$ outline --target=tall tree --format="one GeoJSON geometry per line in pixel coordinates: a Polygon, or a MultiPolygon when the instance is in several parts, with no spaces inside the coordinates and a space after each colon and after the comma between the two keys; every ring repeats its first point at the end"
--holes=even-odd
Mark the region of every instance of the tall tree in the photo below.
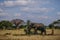
{"type": "Polygon", "coordinates": [[[18,29],[19,28],[19,24],[25,23],[24,22],[24,21],[20,19],[14,19],[11,21],[14,25],[15,23],[16,28],[18,29]]]}
{"type": "Polygon", "coordinates": [[[54,24],[52,22],[50,25],[49,23],[49,28],[53,30],[52,31],[51,33],[53,36],[54,32],[54,24]]]}
{"type": "Polygon", "coordinates": [[[56,21],[53,22],[55,28],[60,28],[60,20],[58,20],[56,21]]]}
{"type": "Polygon", "coordinates": [[[56,20],[58,21],[55,21],[50,24],[49,23],[49,28],[52,28],[52,34],[54,34],[54,30],[55,26],[58,26],[55,24],[60,24],[60,20],[56,20]]]}

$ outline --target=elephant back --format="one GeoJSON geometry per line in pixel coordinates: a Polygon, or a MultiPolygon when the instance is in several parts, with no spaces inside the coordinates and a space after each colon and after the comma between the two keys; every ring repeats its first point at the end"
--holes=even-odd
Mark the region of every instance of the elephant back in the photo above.
{"type": "Polygon", "coordinates": [[[44,27],[44,24],[40,23],[32,23],[33,27],[44,27]]]}

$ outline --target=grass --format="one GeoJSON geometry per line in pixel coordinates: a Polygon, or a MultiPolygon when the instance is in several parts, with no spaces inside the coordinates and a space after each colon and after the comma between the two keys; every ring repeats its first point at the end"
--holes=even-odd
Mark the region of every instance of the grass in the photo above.
{"type": "MultiPolygon", "coordinates": [[[[25,35],[25,32],[23,30],[25,29],[20,29],[18,30],[0,30],[0,40],[60,40],[60,30],[59,29],[55,29],[54,31],[54,35],[25,35]]],[[[51,34],[51,29],[47,29],[47,34],[51,34]]],[[[38,32],[39,32],[39,31],[38,30],[38,32]]]]}

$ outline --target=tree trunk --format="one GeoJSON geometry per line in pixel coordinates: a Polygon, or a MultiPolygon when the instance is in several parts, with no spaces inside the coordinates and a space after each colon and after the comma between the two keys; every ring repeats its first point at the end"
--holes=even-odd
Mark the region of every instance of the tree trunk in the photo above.
{"type": "Polygon", "coordinates": [[[54,33],[54,28],[52,28],[52,36],[54,33]]]}
{"type": "Polygon", "coordinates": [[[20,26],[16,25],[16,29],[19,29],[19,27],[20,26]]]}

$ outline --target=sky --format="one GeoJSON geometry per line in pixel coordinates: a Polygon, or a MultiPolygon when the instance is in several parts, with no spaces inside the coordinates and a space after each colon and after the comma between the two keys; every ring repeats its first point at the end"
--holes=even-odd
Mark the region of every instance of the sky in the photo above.
{"type": "Polygon", "coordinates": [[[53,22],[54,21],[58,20],[59,18],[60,20],[60,0],[0,0],[0,20],[8,20],[17,19],[21,19],[25,21],[29,20],[33,22],[41,23],[45,23],[43,24],[47,25],[53,22]]]}

